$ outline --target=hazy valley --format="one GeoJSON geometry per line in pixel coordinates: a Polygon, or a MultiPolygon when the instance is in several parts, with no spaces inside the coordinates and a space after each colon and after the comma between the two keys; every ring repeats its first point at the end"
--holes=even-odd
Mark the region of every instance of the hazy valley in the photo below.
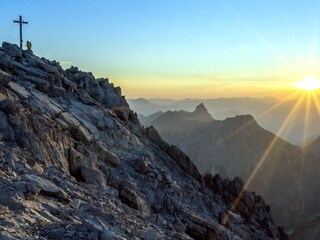
{"type": "MultiPolygon", "coordinates": [[[[320,116],[318,112],[318,106],[311,100],[308,111],[306,107],[296,107],[297,109],[291,117],[289,121],[287,120],[288,116],[297,103],[296,99],[279,100],[275,98],[247,98],[228,98],[206,99],[164,100],[166,99],[129,99],[128,102],[134,111],[145,116],[151,115],[160,111],[164,112],[169,111],[177,111],[181,110],[188,111],[193,111],[199,104],[203,103],[206,107],[214,119],[219,120],[224,120],[225,118],[248,114],[253,116],[260,126],[270,131],[291,143],[297,145],[302,145],[306,142],[310,142],[320,135],[320,130],[319,126],[320,116]],[[282,125],[287,121],[288,121],[284,129],[282,125]],[[308,113],[308,119],[306,119],[306,110],[308,113]],[[307,130],[304,126],[306,122],[307,126],[307,130]]],[[[148,119],[146,123],[151,123],[148,119]]],[[[300,103],[301,106],[306,103],[300,103]]],[[[140,119],[144,122],[144,118],[140,119]]]]}
{"type": "Polygon", "coordinates": [[[214,120],[204,105],[200,103],[193,112],[179,111],[171,111],[151,115],[148,117],[140,116],[142,124],[153,125],[164,139],[182,149],[192,160],[203,175],[210,173],[213,175],[217,174],[230,179],[239,176],[245,181],[249,181],[245,187],[260,194],[271,204],[273,215],[277,223],[286,225],[288,230],[293,230],[292,225],[296,224],[294,228],[308,219],[313,219],[320,211],[320,205],[318,201],[319,189],[312,182],[319,180],[320,171],[319,166],[319,138],[303,147],[293,145],[278,137],[261,127],[251,115],[241,115],[223,120],[214,120]]]}

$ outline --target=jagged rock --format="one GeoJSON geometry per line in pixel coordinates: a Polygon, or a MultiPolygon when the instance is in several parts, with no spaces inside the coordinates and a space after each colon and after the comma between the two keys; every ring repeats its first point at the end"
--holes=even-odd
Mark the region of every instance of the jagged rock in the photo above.
{"type": "Polygon", "coordinates": [[[230,188],[230,193],[234,196],[238,196],[241,192],[243,188],[244,185],[242,180],[238,177],[236,177],[232,182],[230,188]]]}
{"type": "Polygon", "coordinates": [[[80,125],[78,126],[71,126],[70,131],[75,140],[82,142],[86,144],[90,144],[93,138],[93,135],[84,127],[80,125]]]}
{"type": "Polygon", "coordinates": [[[108,150],[107,149],[101,142],[98,142],[97,145],[98,150],[97,148],[99,158],[100,158],[104,161],[106,161],[114,166],[118,166],[120,162],[120,160],[117,155],[116,155],[108,150]]]}
{"type": "Polygon", "coordinates": [[[70,114],[66,112],[61,112],[58,117],[69,125],[75,127],[80,126],[80,125],[79,121],[70,114]]]}
{"type": "Polygon", "coordinates": [[[173,197],[174,197],[180,201],[182,197],[183,193],[182,192],[182,188],[176,183],[171,183],[170,186],[173,192],[173,197]]]}
{"type": "Polygon", "coordinates": [[[0,112],[0,140],[11,141],[9,142],[14,142],[15,138],[15,135],[11,125],[10,125],[7,117],[5,113],[1,111],[0,112]]]}
{"type": "Polygon", "coordinates": [[[9,56],[4,52],[0,50],[0,66],[2,69],[6,69],[8,70],[13,68],[13,65],[9,58],[9,56]]]}
{"type": "Polygon", "coordinates": [[[191,161],[189,157],[184,154],[181,150],[176,147],[177,146],[172,145],[167,149],[167,153],[172,157],[183,170],[187,172],[196,179],[198,180],[201,179],[201,176],[194,164],[191,161]]]}
{"type": "Polygon", "coordinates": [[[148,169],[149,170],[147,162],[143,159],[139,159],[134,162],[134,166],[137,172],[142,173],[140,174],[144,174],[148,173],[148,169]]]}
{"type": "Polygon", "coordinates": [[[122,107],[120,108],[114,108],[114,111],[118,118],[124,121],[128,121],[129,117],[130,109],[127,107],[122,107]]]}
{"type": "Polygon", "coordinates": [[[14,186],[17,190],[18,191],[23,193],[27,193],[29,191],[28,188],[28,184],[25,182],[16,182],[15,184],[14,182],[14,186]]]}
{"type": "Polygon", "coordinates": [[[31,189],[32,191],[36,193],[41,192],[47,195],[55,197],[63,201],[69,202],[70,200],[69,196],[60,188],[48,180],[35,175],[30,175],[26,174],[21,176],[21,179],[29,183],[27,187],[29,191],[31,189]]]}
{"type": "Polygon", "coordinates": [[[137,210],[140,212],[141,216],[146,217],[150,215],[150,206],[148,202],[137,194],[137,193],[130,189],[126,187],[122,187],[120,190],[119,195],[121,199],[124,203],[137,210]]]}
{"type": "Polygon", "coordinates": [[[84,167],[91,167],[88,159],[83,155],[71,147],[69,150],[69,157],[70,171],[73,176],[78,179],[82,179],[81,173],[81,169],[84,167]]]}
{"type": "Polygon", "coordinates": [[[136,236],[143,240],[158,240],[162,239],[160,235],[156,232],[152,230],[140,230],[135,233],[136,236]]]}
{"type": "Polygon", "coordinates": [[[187,226],[180,221],[175,221],[173,224],[175,230],[180,233],[184,233],[187,229],[187,226]]]}
{"type": "Polygon", "coordinates": [[[105,187],[106,185],[106,180],[104,174],[100,171],[96,169],[85,167],[81,167],[81,175],[85,182],[88,183],[96,185],[101,187],[105,187]]]}
{"type": "Polygon", "coordinates": [[[79,93],[79,97],[82,102],[89,105],[95,105],[96,103],[93,98],[91,98],[89,94],[85,91],[84,90],[80,90],[79,93]]]}
{"type": "Polygon", "coordinates": [[[65,89],[64,88],[53,85],[52,85],[49,92],[50,96],[55,97],[57,97],[64,96],[65,92],[65,89]]]}
{"type": "Polygon", "coordinates": [[[44,62],[45,61],[43,61],[39,59],[37,59],[37,65],[46,72],[53,74],[58,77],[60,77],[60,73],[58,69],[56,67],[44,62]]]}
{"type": "Polygon", "coordinates": [[[0,84],[5,85],[9,85],[7,84],[11,81],[12,77],[12,76],[5,72],[0,69],[0,84]]]}
{"type": "Polygon", "coordinates": [[[10,89],[20,97],[23,99],[25,99],[29,98],[31,94],[30,93],[30,92],[25,89],[26,88],[17,83],[13,82],[9,82],[8,86],[9,86],[10,89]]]}
{"type": "Polygon", "coordinates": [[[76,84],[75,84],[71,81],[65,77],[63,77],[62,80],[63,80],[63,84],[66,85],[67,89],[72,92],[74,92],[78,89],[77,88],[76,84]]]}
{"type": "Polygon", "coordinates": [[[213,184],[213,188],[216,193],[222,193],[223,191],[223,180],[219,174],[216,174],[212,179],[213,184]]]}
{"type": "Polygon", "coordinates": [[[22,58],[22,49],[18,47],[18,46],[14,44],[15,45],[5,42],[4,43],[3,41],[2,46],[3,51],[12,57],[18,58],[22,58]]]}
{"type": "Polygon", "coordinates": [[[167,149],[168,149],[170,145],[163,140],[160,136],[157,130],[151,126],[146,129],[146,136],[151,140],[159,145],[163,150],[167,151],[167,149]]]}
{"type": "Polygon", "coordinates": [[[212,189],[213,189],[213,183],[212,174],[208,173],[209,174],[205,174],[204,179],[206,186],[207,186],[212,189]]]}
{"type": "Polygon", "coordinates": [[[27,76],[29,75],[25,76],[24,75],[23,79],[31,82],[35,84],[38,90],[39,90],[46,93],[48,92],[50,87],[50,83],[48,81],[32,76],[27,76]]]}
{"type": "Polygon", "coordinates": [[[99,240],[126,240],[115,233],[107,229],[106,229],[102,231],[100,235],[99,240]]]}

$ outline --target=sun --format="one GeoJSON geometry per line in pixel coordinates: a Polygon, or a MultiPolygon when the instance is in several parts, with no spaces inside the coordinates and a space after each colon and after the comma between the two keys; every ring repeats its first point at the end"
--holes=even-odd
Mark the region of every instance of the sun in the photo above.
{"type": "Polygon", "coordinates": [[[301,81],[294,83],[294,86],[302,90],[310,91],[314,91],[315,90],[320,89],[320,79],[318,79],[312,76],[305,76],[301,81]]]}

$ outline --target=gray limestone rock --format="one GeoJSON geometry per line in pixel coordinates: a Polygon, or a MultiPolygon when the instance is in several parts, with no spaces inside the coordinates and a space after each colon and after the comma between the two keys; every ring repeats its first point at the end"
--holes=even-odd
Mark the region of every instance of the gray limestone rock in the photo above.
{"type": "Polygon", "coordinates": [[[140,158],[134,162],[134,166],[137,172],[142,173],[140,174],[144,174],[148,173],[149,169],[147,162],[143,159],[140,158]]]}
{"type": "Polygon", "coordinates": [[[5,72],[0,69],[0,84],[5,85],[9,85],[7,84],[11,81],[12,77],[11,75],[5,72]]]}
{"type": "Polygon", "coordinates": [[[126,187],[124,187],[120,189],[119,195],[121,199],[124,203],[137,210],[140,212],[141,216],[146,217],[150,215],[150,210],[151,212],[150,205],[144,198],[140,196],[134,191],[126,187]]]}
{"type": "Polygon", "coordinates": [[[49,82],[40,78],[39,78],[32,76],[27,76],[29,75],[25,76],[24,75],[23,80],[31,81],[30,82],[36,85],[36,88],[42,92],[46,92],[45,93],[49,92],[50,84],[49,82]]]}
{"type": "Polygon", "coordinates": [[[120,160],[117,155],[116,155],[110,151],[106,148],[105,144],[101,143],[102,142],[97,142],[97,150],[99,158],[100,158],[104,161],[106,161],[114,166],[118,166],[120,162],[120,160]]]}
{"type": "Polygon", "coordinates": [[[26,174],[21,176],[22,180],[29,183],[27,187],[29,191],[33,192],[34,193],[39,193],[41,192],[47,195],[56,197],[61,200],[69,202],[70,200],[69,196],[60,188],[48,180],[35,175],[30,175],[26,174]]]}
{"type": "Polygon", "coordinates": [[[10,59],[8,55],[9,54],[7,54],[4,52],[0,50],[0,67],[3,69],[11,69],[13,68],[13,64],[10,59]]]}
{"type": "Polygon", "coordinates": [[[2,48],[4,52],[8,54],[10,56],[16,58],[22,58],[22,49],[17,46],[19,45],[12,44],[5,42],[2,43],[2,48]]]}
{"type": "Polygon", "coordinates": [[[103,173],[97,169],[90,168],[86,167],[81,167],[81,175],[85,182],[88,183],[96,185],[101,187],[105,187],[106,185],[106,181],[105,177],[103,173]]]}

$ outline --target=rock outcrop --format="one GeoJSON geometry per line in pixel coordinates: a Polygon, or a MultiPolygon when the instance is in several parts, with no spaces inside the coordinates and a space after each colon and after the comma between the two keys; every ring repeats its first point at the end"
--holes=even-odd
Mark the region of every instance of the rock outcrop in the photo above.
{"type": "Polygon", "coordinates": [[[58,62],[36,57],[31,51],[22,51],[15,45],[4,43],[0,51],[0,210],[0,239],[92,239],[96,240],[115,239],[280,239],[287,239],[282,229],[275,226],[270,215],[270,209],[261,198],[252,193],[242,191],[243,183],[238,179],[231,181],[215,176],[202,177],[189,158],[179,149],[166,143],[154,129],[141,127],[136,115],[129,107],[119,87],[115,87],[106,79],[95,79],[91,73],[83,72],[74,67],[63,71],[58,62]],[[236,207],[231,207],[241,191],[241,196],[236,207]]]}

